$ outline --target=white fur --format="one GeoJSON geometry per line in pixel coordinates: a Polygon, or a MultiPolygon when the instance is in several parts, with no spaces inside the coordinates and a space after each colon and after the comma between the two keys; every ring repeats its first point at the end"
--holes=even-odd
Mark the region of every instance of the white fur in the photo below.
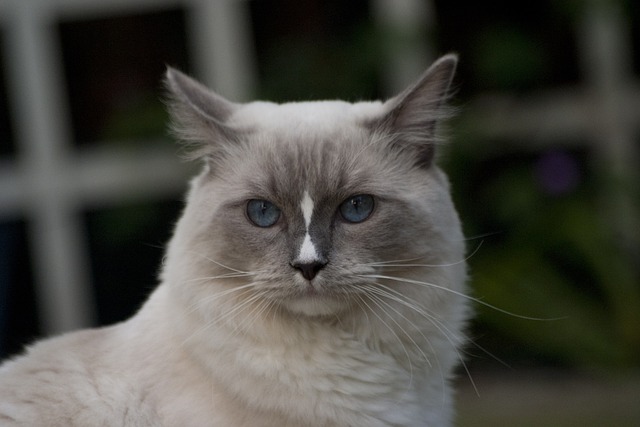
{"type": "MultiPolygon", "coordinates": [[[[169,249],[164,282],[135,317],[126,322],[107,328],[73,333],[37,344],[23,357],[7,363],[0,368],[0,425],[10,427],[169,426],[195,427],[210,426],[284,427],[291,426],[424,426],[441,427],[450,425],[452,403],[447,387],[448,371],[458,358],[437,324],[426,324],[423,333],[430,337],[424,351],[433,356],[430,368],[406,341],[396,352],[382,351],[376,347],[407,340],[381,319],[356,313],[346,314],[340,322],[307,318],[263,316],[249,325],[226,320],[211,325],[207,319],[217,313],[199,311],[212,289],[223,285],[210,282],[206,293],[185,293],[182,286],[189,277],[200,277],[198,272],[184,273],[189,260],[175,254],[191,252],[192,236],[198,233],[197,218],[201,213],[189,205],[169,249]]],[[[460,304],[450,312],[449,305],[434,299],[425,309],[452,331],[457,329],[466,309],[460,304]]],[[[456,287],[465,279],[464,265],[437,271],[429,281],[456,287]]],[[[463,242],[455,220],[445,232],[455,241],[463,242]]]]}
{"type": "MultiPolygon", "coordinates": [[[[189,129],[181,134],[197,140],[228,135],[231,128],[264,130],[260,147],[233,144],[225,156],[216,157],[219,147],[207,151],[217,168],[231,162],[231,179],[221,179],[207,169],[193,180],[186,207],[169,245],[160,285],[133,319],[110,327],[76,332],[35,344],[23,355],[0,366],[0,427],[96,427],[100,426],[169,427],[419,426],[448,427],[452,422],[452,392],[448,382],[459,357],[467,308],[460,296],[465,290],[464,240],[445,177],[435,165],[428,168],[411,167],[412,146],[390,155],[367,139],[359,120],[384,115],[385,107],[379,103],[350,104],[339,102],[284,104],[254,103],[239,107],[210,94],[184,76],[170,74],[170,86],[179,101],[173,112],[189,129]],[[281,181],[288,183],[277,195],[284,198],[292,186],[308,179],[315,182],[314,195],[324,190],[323,203],[344,185],[358,185],[367,176],[365,191],[383,191],[374,215],[358,225],[334,220],[337,206],[316,211],[308,192],[300,205],[283,203],[281,219],[271,227],[259,228],[248,222],[235,196],[250,187],[241,183],[270,175],[258,183],[278,182],[272,171],[289,171],[291,165],[283,154],[312,132],[323,137],[316,140],[343,143],[326,149],[326,163],[312,156],[314,164],[295,170],[302,175],[281,181]],[[322,235],[333,256],[313,281],[306,281],[290,263],[301,213],[307,229],[299,256],[309,258],[317,256],[307,228],[317,213],[322,235]],[[217,113],[228,128],[209,120],[217,113]],[[330,180],[339,167],[343,180],[330,180]],[[269,134],[286,128],[292,131],[286,135],[269,134]]],[[[439,96],[446,90],[444,75],[453,74],[454,57],[442,59],[404,99],[439,96]]],[[[303,187],[288,197],[298,199],[303,187]]],[[[309,153],[317,146],[306,145],[302,148],[309,153]]],[[[395,116],[405,119],[402,107],[395,116]]]]}
{"type": "Polygon", "coordinates": [[[298,262],[312,262],[318,260],[319,256],[309,234],[309,227],[310,225],[314,207],[314,203],[309,195],[308,191],[305,191],[301,203],[301,209],[305,223],[306,228],[306,232],[298,257],[298,262]]]}
{"type": "Polygon", "coordinates": [[[362,102],[353,104],[341,101],[316,101],[312,102],[302,102],[279,104],[267,102],[254,102],[244,105],[231,116],[230,124],[254,124],[265,130],[278,130],[291,128],[293,122],[299,127],[307,127],[316,132],[325,132],[333,130],[337,123],[349,122],[354,123],[370,117],[374,114],[380,112],[381,102],[362,102]]]}
{"type": "Polygon", "coordinates": [[[311,240],[310,234],[307,232],[302,243],[298,257],[298,262],[312,262],[318,260],[318,255],[315,246],[311,240]]]}
{"type": "Polygon", "coordinates": [[[314,203],[309,195],[308,191],[305,191],[301,203],[301,209],[305,223],[306,229],[308,231],[311,220],[313,213],[314,207],[314,203]]]}

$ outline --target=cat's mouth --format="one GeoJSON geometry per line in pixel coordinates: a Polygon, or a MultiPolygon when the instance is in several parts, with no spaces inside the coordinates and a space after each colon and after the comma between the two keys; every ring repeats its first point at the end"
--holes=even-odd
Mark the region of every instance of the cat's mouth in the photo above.
{"type": "Polygon", "coordinates": [[[303,314],[310,316],[317,316],[334,315],[339,312],[344,310],[346,306],[346,302],[344,297],[340,297],[333,292],[330,292],[319,284],[312,281],[306,283],[302,286],[293,294],[288,296],[282,300],[282,305],[288,310],[294,313],[303,314]]]}

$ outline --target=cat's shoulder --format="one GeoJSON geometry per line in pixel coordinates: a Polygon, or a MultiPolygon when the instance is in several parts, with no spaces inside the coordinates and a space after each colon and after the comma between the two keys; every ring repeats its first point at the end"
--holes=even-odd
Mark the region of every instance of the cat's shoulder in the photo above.
{"type": "Polygon", "coordinates": [[[0,366],[0,378],[10,378],[14,373],[22,375],[29,374],[27,378],[36,377],[40,374],[46,373],[50,376],[56,376],[62,374],[68,374],[82,370],[84,362],[91,360],[95,353],[99,351],[105,340],[111,333],[110,328],[101,328],[99,329],[89,329],[72,332],[38,341],[26,347],[24,352],[8,360],[0,366]]]}
{"type": "Polygon", "coordinates": [[[147,425],[153,425],[153,409],[140,406],[127,415],[127,406],[121,403],[140,400],[128,383],[115,378],[125,378],[110,361],[109,347],[113,343],[112,336],[118,332],[114,327],[74,332],[41,341],[29,346],[23,354],[13,358],[0,365],[0,426],[79,426],[108,425],[117,420],[133,416],[147,421],[147,425]],[[148,415],[132,414],[139,411],[149,411],[148,415]]]}

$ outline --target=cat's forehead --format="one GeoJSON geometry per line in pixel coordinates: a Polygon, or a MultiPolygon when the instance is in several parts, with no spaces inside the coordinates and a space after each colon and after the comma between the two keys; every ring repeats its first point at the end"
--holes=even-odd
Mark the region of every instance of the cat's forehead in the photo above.
{"type": "MultiPolygon", "coordinates": [[[[313,199],[339,195],[335,191],[351,191],[371,192],[386,185],[379,180],[385,169],[395,169],[393,163],[394,156],[390,156],[373,141],[374,135],[370,126],[371,121],[380,116],[384,108],[381,102],[351,103],[338,101],[309,102],[278,104],[263,102],[256,102],[244,105],[231,116],[228,122],[234,127],[248,130],[243,137],[245,143],[229,163],[237,178],[240,171],[243,178],[233,180],[237,184],[241,182],[244,189],[251,188],[254,193],[280,202],[297,200],[307,191],[313,199]]],[[[385,181],[396,172],[391,171],[385,181]]]]}
{"type": "Polygon", "coordinates": [[[230,117],[229,122],[240,127],[257,127],[263,130],[285,130],[294,127],[298,129],[305,128],[312,129],[316,132],[330,131],[338,126],[359,125],[382,114],[383,108],[381,102],[367,102],[351,103],[340,101],[327,101],[295,102],[280,104],[259,101],[245,104],[230,117]]]}

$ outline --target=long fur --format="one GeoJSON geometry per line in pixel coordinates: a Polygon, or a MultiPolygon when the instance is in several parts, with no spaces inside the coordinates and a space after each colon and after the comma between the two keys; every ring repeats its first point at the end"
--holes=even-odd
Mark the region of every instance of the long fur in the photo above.
{"type": "Polygon", "coordinates": [[[130,320],[105,328],[81,331],[42,341],[0,367],[0,426],[368,426],[451,426],[453,418],[453,395],[449,382],[465,341],[463,330],[468,315],[464,240],[445,174],[434,164],[435,134],[457,59],[450,55],[439,60],[414,86],[390,101],[352,104],[336,101],[278,104],[263,103],[232,104],[173,69],[166,75],[175,130],[206,167],[193,179],[184,211],[169,244],[160,284],[140,311],[130,320]],[[341,207],[357,195],[371,195],[376,203],[364,221],[352,222],[341,216],[341,207]],[[280,214],[273,226],[258,227],[247,213],[248,200],[267,200],[280,214]],[[316,256],[323,262],[315,278],[304,278],[295,261],[306,244],[305,259],[316,256]]]}

